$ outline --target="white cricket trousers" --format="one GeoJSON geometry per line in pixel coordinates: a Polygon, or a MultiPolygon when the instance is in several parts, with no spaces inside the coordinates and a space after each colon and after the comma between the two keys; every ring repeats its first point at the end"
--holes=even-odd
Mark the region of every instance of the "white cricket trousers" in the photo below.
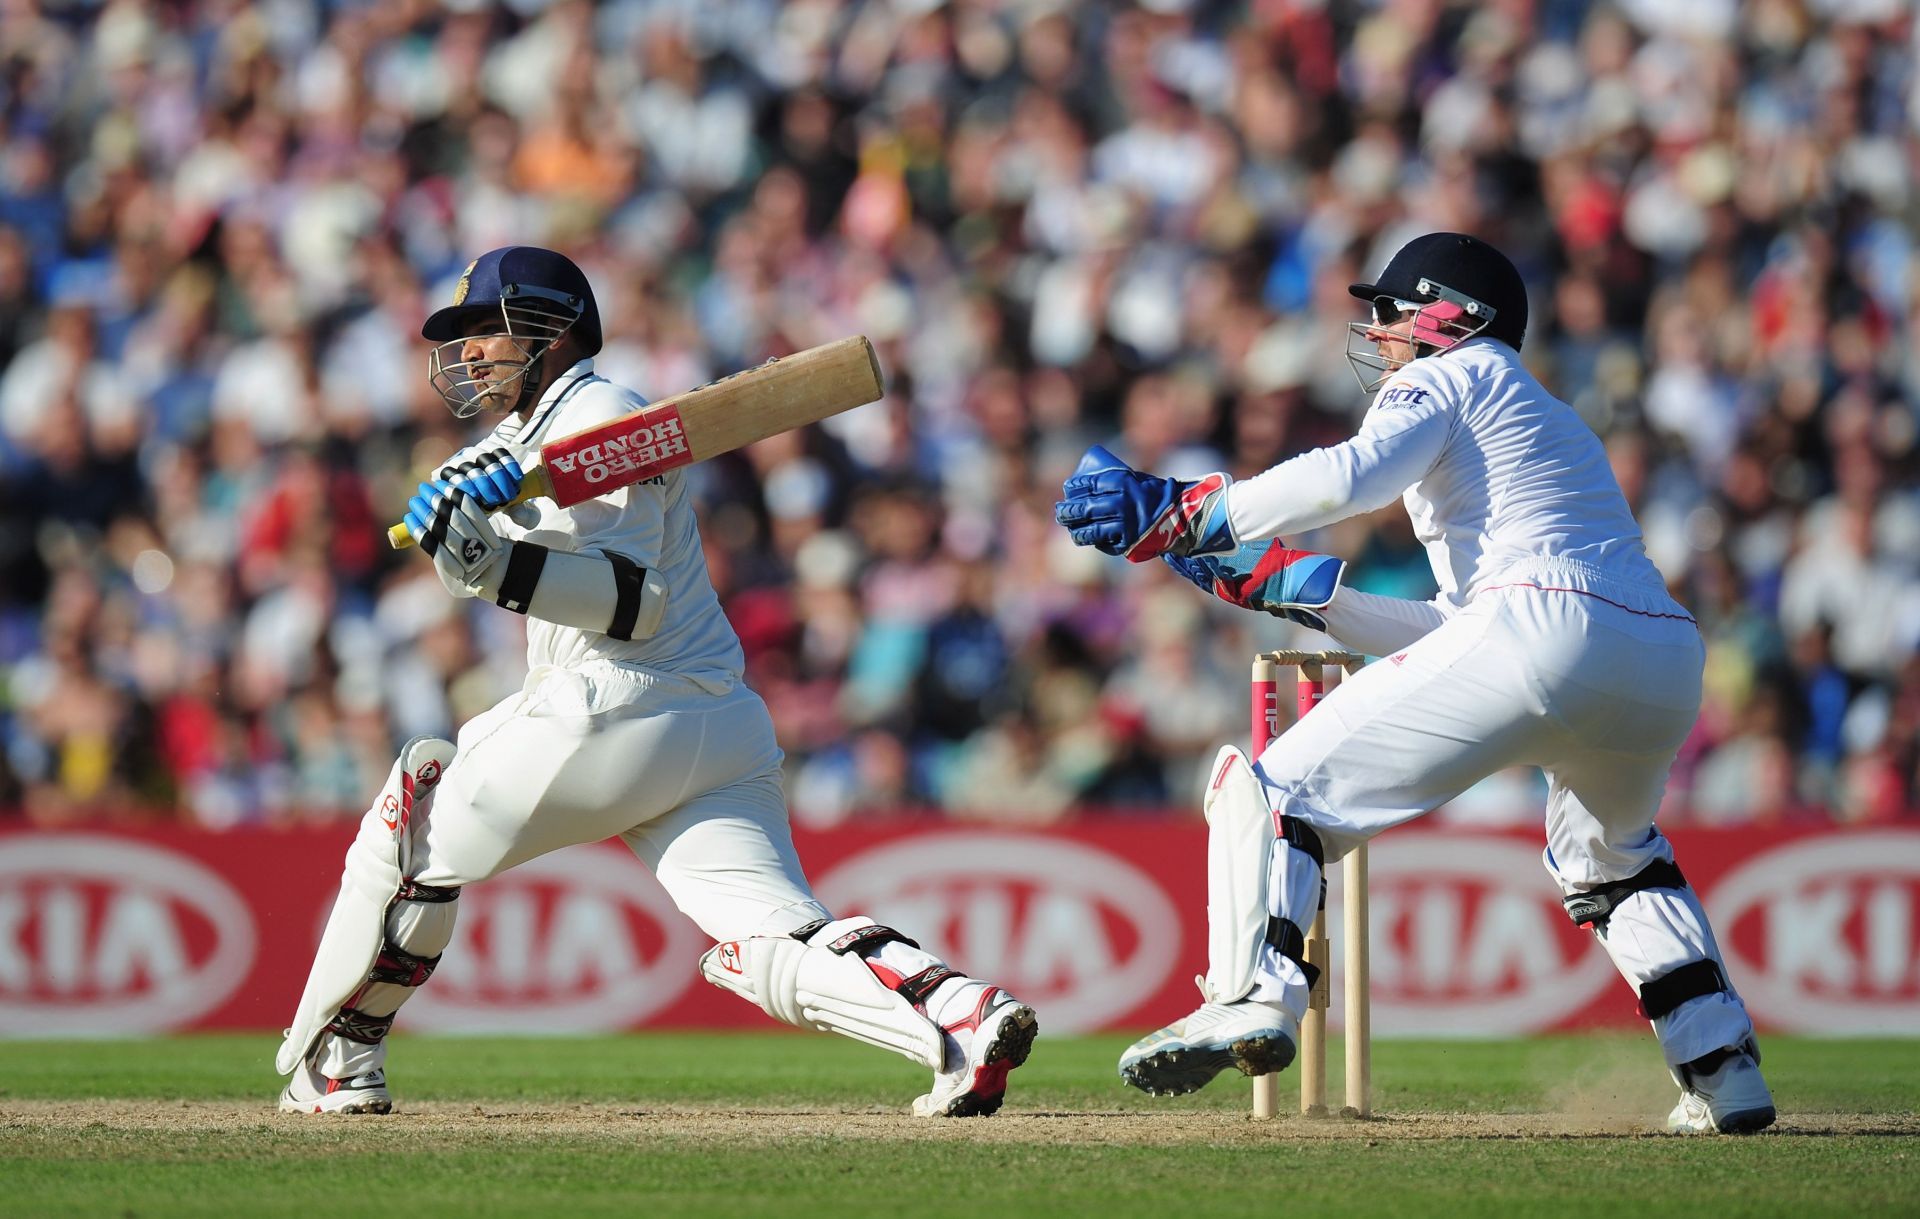
{"type": "MultiPolygon", "coordinates": [[[[1328,864],[1369,839],[1451,800],[1482,778],[1510,766],[1539,766],[1550,784],[1545,814],[1546,865],[1565,895],[1628,879],[1657,860],[1672,860],[1671,847],[1653,826],[1672,762],[1697,718],[1705,650],[1695,624],[1661,592],[1612,586],[1589,570],[1561,571],[1543,567],[1485,592],[1429,633],[1339,684],[1312,713],[1271,742],[1255,767],[1274,809],[1309,824],[1320,837],[1328,864]]],[[[1613,915],[1602,943],[1635,991],[1681,966],[1709,959],[1725,972],[1704,913],[1691,890],[1649,889],[1626,899],[1613,915]]],[[[1694,999],[1653,1024],[1672,1066],[1749,1037],[1752,1028],[1736,995],[1730,990],[1694,999]]],[[[1283,977],[1287,1005],[1304,1004],[1304,977],[1283,977]]],[[[1304,927],[1312,911],[1297,894],[1283,911],[1304,927]]]]}
{"type": "Polygon", "coordinates": [[[762,699],[743,683],[716,695],[680,679],[641,674],[601,661],[574,668],[540,668],[529,674],[522,691],[467,723],[458,734],[458,751],[439,787],[426,826],[424,852],[416,846],[414,880],[437,887],[465,886],[562,847],[618,836],[655,874],[678,908],[715,940],[782,934],[829,915],[813,897],[792,843],[773,724],[762,699]]]}

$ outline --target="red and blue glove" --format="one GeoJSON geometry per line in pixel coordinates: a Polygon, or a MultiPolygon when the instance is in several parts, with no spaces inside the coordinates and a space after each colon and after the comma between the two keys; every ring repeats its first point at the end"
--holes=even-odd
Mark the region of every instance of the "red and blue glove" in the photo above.
{"type": "Polygon", "coordinates": [[[1236,548],[1227,517],[1226,490],[1232,480],[1224,473],[1213,473],[1194,483],[1158,477],[1134,470],[1099,445],[1089,448],[1063,487],[1064,499],[1056,504],[1056,521],[1069,530],[1073,541],[1139,563],[1164,554],[1193,555],[1228,553],[1236,548]]]}
{"type": "Polygon", "coordinates": [[[1341,586],[1346,561],[1333,556],[1288,549],[1280,541],[1274,540],[1243,545],[1228,555],[1195,557],[1162,555],[1168,565],[1202,589],[1235,606],[1273,614],[1322,632],[1328,628],[1323,613],[1341,586]]]}

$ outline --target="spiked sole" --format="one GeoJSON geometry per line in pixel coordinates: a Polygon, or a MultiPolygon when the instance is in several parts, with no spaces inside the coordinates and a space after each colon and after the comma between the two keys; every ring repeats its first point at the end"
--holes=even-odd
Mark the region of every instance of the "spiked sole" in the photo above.
{"type": "Polygon", "coordinates": [[[1721,1133],[1739,1135],[1756,1133],[1774,1124],[1776,1117],[1776,1110],[1772,1107],[1765,1107],[1730,1114],[1716,1124],[1721,1133]]]}
{"type": "Polygon", "coordinates": [[[1147,1054],[1137,1061],[1123,1064],[1120,1070],[1123,1081],[1152,1095],[1184,1095],[1198,1090],[1230,1067],[1249,1077],[1275,1073],[1290,1065],[1297,1051],[1293,1042],[1278,1031],[1239,1039],[1224,1047],[1177,1046],[1147,1054]]]}
{"type": "Polygon", "coordinates": [[[1032,1009],[1021,1004],[1002,1020],[969,1089],[952,1099],[937,1115],[949,1117],[985,1117],[997,1112],[1004,1100],[1008,1073],[1026,1062],[1038,1032],[1037,1018],[1032,1009]]]}

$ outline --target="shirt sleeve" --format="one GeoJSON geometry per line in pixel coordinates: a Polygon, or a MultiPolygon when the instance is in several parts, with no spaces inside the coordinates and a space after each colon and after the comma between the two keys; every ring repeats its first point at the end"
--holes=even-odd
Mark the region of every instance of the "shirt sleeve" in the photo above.
{"type": "Polygon", "coordinates": [[[1445,450],[1457,413],[1451,388],[1435,373],[1416,364],[1407,366],[1379,391],[1356,436],[1342,443],[1296,456],[1252,478],[1232,484],[1227,490],[1227,507],[1234,538],[1246,542],[1300,533],[1386,506],[1425,476],[1445,450]]]}
{"type": "Polygon", "coordinates": [[[1326,633],[1344,646],[1367,655],[1386,656],[1401,650],[1445,623],[1453,609],[1440,601],[1416,601],[1362,592],[1342,586],[1323,613],[1327,625],[1326,633]]]}

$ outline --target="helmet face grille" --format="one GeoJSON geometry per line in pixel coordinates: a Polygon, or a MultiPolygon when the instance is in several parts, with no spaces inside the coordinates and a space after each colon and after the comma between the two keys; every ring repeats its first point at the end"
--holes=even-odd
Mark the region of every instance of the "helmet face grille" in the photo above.
{"type": "Polygon", "coordinates": [[[1377,349],[1377,344],[1394,338],[1413,342],[1415,359],[1452,348],[1487,331],[1498,313],[1491,306],[1424,277],[1416,284],[1420,295],[1436,298],[1425,302],[1384,295],[1372,300],[1370,321],[1348,323],[1347,359],[1365,393],[1371,394],[1410,361],[1384,356],[1377,349]],[[1388,328],[1410,318],[1412,324],[1406,334],[1391,334],[1388,328]]]}
{"type": "Polygon", "coordinates": [[[499,306],[502,329],[487,337],[510,339],[520,359],[462,359],[469,337],[440,342],[429,355],[429,381],[457,418],[469,418],[484,409],[512,409],[518,405],[524,383],[547,350],[570,330],[581,314],[579,299],[554,291],[522,285],[506,285],[499,306]]]}

